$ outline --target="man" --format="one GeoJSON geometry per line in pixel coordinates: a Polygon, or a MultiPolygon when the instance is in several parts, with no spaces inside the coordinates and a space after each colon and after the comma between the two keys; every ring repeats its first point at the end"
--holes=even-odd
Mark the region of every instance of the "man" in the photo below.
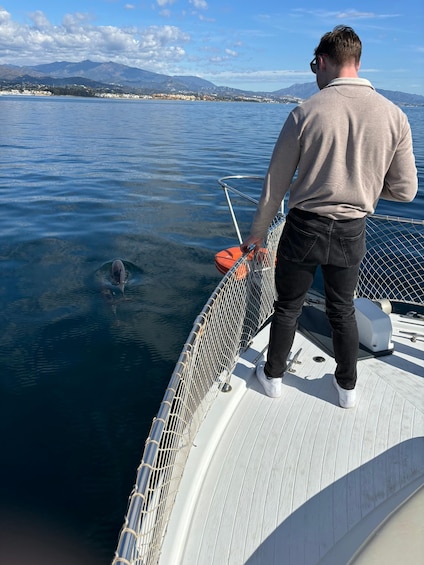
{"type": "Polygon", "coordinates": [[[326,298],[326,311],[331,327],[336,366],[333,382],[338,393],[340,407],[350,408],[355,405],[356,366],[359,343],[353,299],[361,261],[365,252],[365,217],[373,212],[379,198],[407,202],[414,199],[418,185],[410,127],[405,114],[396,106],[376,92],[369,81],[358,77],[362,47],[361,41],[352,28],[339,25],[322,37],[310,66],[316,77],[319,92],[293,110],[287,118],[276,144],[264,182],[261,196],[249,236],[240,246],[244,253],[250,248],[259,249],[285,194],[289,191],[288,214],[279,245],[275,277],[277,294],[271,326],[267,361],[258,365],[256,373],[267,395],[278,398],[281,394],[281,382],[306,294],[312,284],[317,266],[321,264],[326,298]]]}

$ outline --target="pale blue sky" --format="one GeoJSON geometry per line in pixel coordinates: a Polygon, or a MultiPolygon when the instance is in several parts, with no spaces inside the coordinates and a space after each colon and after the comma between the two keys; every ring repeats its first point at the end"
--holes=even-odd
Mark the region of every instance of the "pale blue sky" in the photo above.
{"type": "Polygon", "coordinates": [[[185,74],[199,76],[216,84],[259,91],[273,91],[295,84],[315,81],[308,64],[322,34],[340,24],[352,26],[361,38],[363,45],[361,76],[370,80],[377,88],[424,94],[424,4],[422,0],[384,1],[366,1],[352,0],[348,3],[323,0],[319,3],[309,0],[289,4],[278,0],[76,0],[67,3],[57,0],[0,0],[0,64],[30,65],[58,61],[111,61],[169,75],[185,74]]]}

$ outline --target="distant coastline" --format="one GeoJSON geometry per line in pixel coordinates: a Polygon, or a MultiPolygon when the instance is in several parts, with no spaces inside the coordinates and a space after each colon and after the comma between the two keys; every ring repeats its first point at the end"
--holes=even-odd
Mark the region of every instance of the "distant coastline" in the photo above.
{"type": "Polygon", "coordinates": [[[40,88],[24,88],[20,89],[16,88],[8,89],[6,88],[0,89],[0,96],[31,96],[35,97],[70,96],[92,98],[126,100],[163,100],[200,101],[233,102],[241,102],[297,104],[304,100],[300,98],[290,97],[285,97],[278,99],[260,95],[256,96],[241,95],[225,96],[216,94],[196,93],[189,94],[183,93],[156,93],[152,94],[130,93],[116,93],[97,91],[89,92],[85,89],[79,92],[78,88],[67,89],[62,87],[59,92],[53,92],[40,86],[40,88]]]}
{"type": "MultiPolygon", "coordinates": [[[[61,88],[59,92],[54,92],[41,88],[35,88],[9,89],[0,87],[0,97],[15,96],[41,97],[43,98],[60,96],[64,96],[116,100],[131,100],[135,101],[140,100],[187,101],[212,102],[244,102],[274,104],[301,104],[305,99],[294,97],[281,97],[275,98],[262,95],[225,95],[200,93],[196,94],[176,93],[155,93],[151,94],[133,93],[115,93],[98,91],[89,93],[85,90],[79,92],[78,89],[71,89],[61,88]]],[[[396,104],[402,107],[422,107],[424,104],[403,102],[393,101],[396,104]]]]}
{"type": "MultiPolygon", "coordinates": [[[[104,63],[87,60],[78,62],[63,61],[26,67],[0,64],[0,94],[43,96],[70,96],[133,100],[159,99],[164,100],[244,102],[298,104],[309,98],[318,91],[316,81],[298,84],[271,92],[242,90],[224,86],[218,86],[200,77],[180,75],[172,76],[152,72],[111,62],[104,63]]],[[[378,92],[399,106],[424,106],[424,96],[397,91],[382,90],[377,88],[378,92]]]]}

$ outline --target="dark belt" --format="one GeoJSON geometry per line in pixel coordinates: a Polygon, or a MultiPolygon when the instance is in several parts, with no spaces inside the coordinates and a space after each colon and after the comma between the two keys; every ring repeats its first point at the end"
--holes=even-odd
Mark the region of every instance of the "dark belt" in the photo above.
{"type": "Polygon", "coordinates": [[[320,216],[316,213],[299,209],[298,208],[294,208],[289,211],[289,212],[303,219],[312,219],[322,217],[324,216],[320,216]]]}

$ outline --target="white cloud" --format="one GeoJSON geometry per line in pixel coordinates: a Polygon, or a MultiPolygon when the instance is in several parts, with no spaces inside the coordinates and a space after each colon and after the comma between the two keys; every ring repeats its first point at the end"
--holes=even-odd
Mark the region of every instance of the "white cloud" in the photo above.
{"type": "Polygon", "coordinates": [[[190,36],[174,26],[152,26],[144,28],[133,27],[121,28],[113,26],[95,26],[90,23],[91,15],[79,13],[65,15],[61,25],[52,25],[41,11],[31,14],[31,24],[19,24],[13,21],[9,13],[0,7],[0,64],[7,63],[21,65],[29,65],[60,60],[77,61],[84,59],[99,61],[113,61],[158,72],[166,72],[174,67],[185,55],[184,45],[190,40],[190,36]]]}
{"type": "Polygon", "coordinates": [[[374,12],[362,12],[351,9],[353,10],[348,10],[344,12],[338,12],[333,15],[338,19],[383,19],[395,17],[399,17],[399,14],[377,14],[374,12]]]}
{"type": "MultiPolygon", "coordinates": [[[[309,70],[301,71],[273,70],[261,71],[246,71],[240,72],[232,70],[213,73],[209,73],[206,77],[210,80],[225,83],[235,82],[248,83],[269,83],[267,84],[274,83],[278,84],[286,79],[292,80],[301,78],[311,82],[311,74],[309,70]]],[[[204,73],[202,78],[206,78],[204,73]]]]}
{"type": "Polygon", "coordinates": [[[156,0],[158,5],[160,7],[173,4],[176,1],[174,0],[156,0]]]}
{"type": "MultiPolygon", "coordinates": [[[[71,33],[80,30],[84,24],[88,24],[91,19],[91,17],[87,14],[77,12],[73,14],[67,14],[63,17],[62,24],[65,29],[71,33]]],[[[45,17],[46,22],[49,21],[45,17]]],[[[58,29],[57,27],[54,29],[58,29]]]]}
{"type": "Polygon", "coordinates": [[[1,7],[0,8],[0,24],[3,25],[9,25],[11,21],[11,16],[6,10],[1,7]]]}
{"type": "Polygon", "coordinates": [[[197,9],[207,9],[208,7],[208,5],[206,1],[204,0],[189,0],[190,3],[197,9]]]}
{"type": "Polygon", "coordinates": [[[50,23],[42,11],[37,11],[30,14],[30,18],[34,24],[37,28],[45,28],[50,27],[50,23]]]}
{"type": "Polygon", "coordinates": [[[330,11],[322,9],[318,9],[310,10],[301,8],[293,9],[294,12],[316,16],[326,19],[342,19],[346,20],[351,19],[383,19],[399,17],[399,14],[395,13],[379,13],[368,11],[361,11],[353,9],[342,11],[330,11]]]}

